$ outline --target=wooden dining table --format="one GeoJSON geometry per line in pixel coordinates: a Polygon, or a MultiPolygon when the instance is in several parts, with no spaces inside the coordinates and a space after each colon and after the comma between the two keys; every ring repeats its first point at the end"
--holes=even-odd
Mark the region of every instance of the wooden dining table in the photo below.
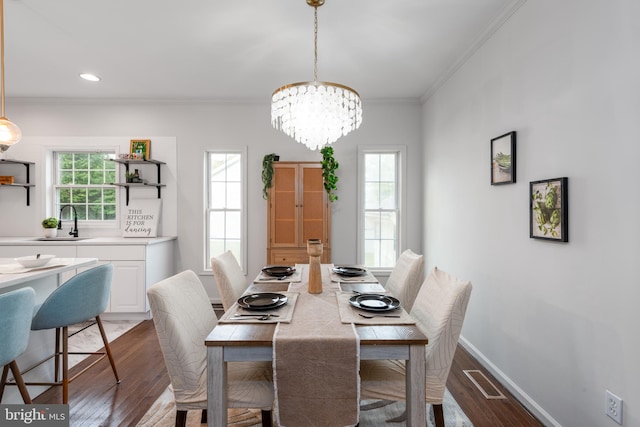
{"type": "MultiPolygon", "coordinates": [[[[270,323],[242,323],[218,323],[206,338],[205,343],[207,350],[207,361],[208,427],[227,427],[227,362],[242,361],[273,361],[273,343],[276,324],[270,323]]],[[[425,353],[425,346],[428,342],[427,337],[415,325],[355,325],[360,344],[360,360],[406,360],[406,394],[407,426],[426,426],[425,353]]],[[[371,289],[371,283],[355,283],[349,283],[349,288],[357,291],[359,286],[368,291],[371,289]]],[[[287,283],[274,283],[274,291],[285,288],[287,283]]],[[[304,311],[294,311],[293,320],[298,316],[305,316],[304,311]]],[[[303,286],[308,280],[308,274],[303,274],[301,280],[303,286]]],[[[261,283],[259,291],[268,288],[269,284],[261,283]]],[[[332,280],[323,274],[323,282],[332,280]]],[[[256,291],[250,285],[248,292],[256,291]]]]}

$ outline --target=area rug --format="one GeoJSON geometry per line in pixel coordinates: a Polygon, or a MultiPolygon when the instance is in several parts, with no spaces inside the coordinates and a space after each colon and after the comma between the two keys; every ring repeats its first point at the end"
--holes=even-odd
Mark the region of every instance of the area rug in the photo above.
{"type": "MultiPolygon", "coordinates": [[[[387,421],[401,416],[404,412],[404,402],[398,402],[369,400],[361,402],[360,427],[384,427],[391,426],[400,427],[406,425],[405,421],[395,422],[387,421]]],[[[172,392],[168,387],[138,423],[137,427],[173,427],[175,423],[175,405],[172,392]]],[[[473,425],[447,390],[446,389],[443,405],[446,427],[473,427],[473,425]]],[[[228,426],[233,427],[261,427],[261,415],[260,410],[246,409],[228,409],[228,426]]],[[[207,424],[200,424],[201,411],[189,411],[187,418],[187,427],[201,427],[207,424]]],[[[434,427],[433,414],[431,408],[427,407],[428,421],[428,427],[434,427]]],[[[274,427],[277,425],[274,418],[274,427]]]]}
{"type": "MultiPolygon", "coordinates": [[[[86,351],[93,352],[102,349],[104,346],[98,326],[94,321],[77,323],[68,327],[69,336],[69,352],[82,352],[86,351]]],[[[103,326],[108,339],[110,343],[140,323],[140,321],[113,321],[102,320],[103,326]]],[[[71,367],[88,357],[88,355],[69,355],[69,367],[71,367]]]]}

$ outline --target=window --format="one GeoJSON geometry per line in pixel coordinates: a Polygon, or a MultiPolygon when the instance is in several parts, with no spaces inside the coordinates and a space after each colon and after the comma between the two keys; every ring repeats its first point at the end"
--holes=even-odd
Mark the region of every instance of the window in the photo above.
{"type": "MultiPolygon", "coordinates": [[[[115,158],[115,152],[77,152],[57,151],[53,153],[54,159],[54,212],[60,212],[60,208],[70,204],[77,211],[78,220],[89,221],[96,223],[115,222],[117,213],[116,203],[117,199],[116,188],[108,184],[117,182],[116,163],[109,160],[115,158]]],[[[63,220],[73,219],[73,209],[65,209],[61,216],[63,220]]]]}
{"type": "Polygon", "coordinates": [[[359,189],[360,193],[359,257],[359,261],[368,267],[384,269],[393,267],[397,260],[400,246],[401,216],[400,206],[401,196],[401,168],[404,150],[397,148],[388,149],[359,149],[360,175],[359,189]]]}
{"type": "Polygon", "coordinates": [[[228,150],[224,151],[209,151],[206,155],[206,217],[205,270],[211,270],[210,261],[211,257],[219,255],[229,250],[233,253],[244,270],[246,266],[246,220],[244,207],[246,190],[245,167],[246,150],[228,150]]]}

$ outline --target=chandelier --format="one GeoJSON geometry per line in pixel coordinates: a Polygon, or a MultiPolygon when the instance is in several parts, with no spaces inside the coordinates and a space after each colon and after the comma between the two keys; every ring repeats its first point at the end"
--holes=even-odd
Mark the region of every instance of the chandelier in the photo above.
{"type": "Polygon", "coordinates": [[[4,60],[4,15],[3,0],[0,0],[0,72],[1,76],[0,87],[0,101],[1,105],[0,118],[0,152],[4,152],[11,146],[17,143],[21,140],[22,134],[20,128],[5,117],[5,83],[4,60]]]}
{"type": "Polygon", "coordinates": [[[362,121],[362,112],[361,101],[358,93],[350,87],[335,83],[317,81],[317,65],[318,51],[317,47],[318,29],[317,9],[324,4],[325,0],[306,0],[307,4],[314,7],[314,82],[301,82],[285,85],[275,90],[272,96],[271,113],[271,120],[273,127],[283,132],[312,150],[319,149],[358,128],[362,121]]]}

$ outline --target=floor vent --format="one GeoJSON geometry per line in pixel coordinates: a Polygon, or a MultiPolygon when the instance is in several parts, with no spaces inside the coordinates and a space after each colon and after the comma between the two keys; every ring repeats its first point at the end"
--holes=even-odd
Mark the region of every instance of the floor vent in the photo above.
{"type": "Polygon", "coordinates": [[[479,370],[462,370],[465,374],[474,384],[480,391],[486,399],[507,399],[487,377],[479,370]]]}

